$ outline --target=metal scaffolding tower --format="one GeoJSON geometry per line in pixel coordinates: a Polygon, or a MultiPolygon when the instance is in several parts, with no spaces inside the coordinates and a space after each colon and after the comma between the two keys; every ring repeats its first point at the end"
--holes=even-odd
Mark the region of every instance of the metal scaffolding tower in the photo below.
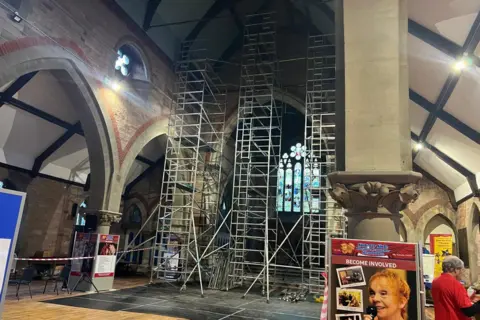
{"type": "Polygon", "coordinates": [[[219,211],[219,190],[222,177],[221,163],[224,140],[223,132],[225,123],[226,89],[213,69],[213,62],[206,57],[206,50],[198,49],[198,39],[194,47],[192,42],[182,43],[181,56],[176,65],[176,83],[175,100],[171,107],[168,131],[168,139],[165,158],[165,176],[162,187],[157,227],[156,247],[152,272],[152,278],[172,282],[183,282],[182,289],[193,275],[197,275],[203,296],[202,275],[208,271],[212,253],[216,250],[213,244],[216,222],[219,211]]]}
{"type": "Polygon", "coordinates": [[[232,270],[229,275],[230,287],[240,286],[251,282],[250,289],[259,279],[263,286],[263,290],[268,300],[270,291],[270,278],[275,270],[269,267],[274,263],[274,254],[277,244],[277,220],[275,208],[276,177],[280,156],[281,128],[281,106],[277,105],[273,95],[276,82],[277,61],[276,52],[276,24],[272,13],[247,15],[244,32],[241,71],[236,138],[231,225],[230,231],[231,240],[230,245],[232,270]]]}
{"type": "Polygon", "coordinates": [[[345,233],[345,218],[342,212],[328,193],[329,186],[327,175],[335,170],[335,72],[334,35],[317,35],[308,37],[306,93],[305,132],[305,144],[310,153],[308,164],[311,179],[307,190],[310,212],[304,212],[303,225],[303,246],[302,255],[304,284],[308,285],[309,291],[313,293],[323,293],[324,281],[322,274],[325,270],[327,237],[343,237],[345,233]]]}

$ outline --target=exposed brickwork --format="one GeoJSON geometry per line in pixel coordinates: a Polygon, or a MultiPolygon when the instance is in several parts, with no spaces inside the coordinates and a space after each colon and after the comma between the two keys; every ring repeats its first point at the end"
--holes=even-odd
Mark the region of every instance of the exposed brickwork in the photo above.
{"type": "Polygon", "coordinates": [[[422,215],[430,209],[436,206],[441,206],[445,212],[449,211],[451,212],[455,212],[454,208],[449,201],[449,198],[446,192],[438,186],[432,182],[425,178],[423,178],[418,185],[420,192],[419,199],[415,202],[409,205],[407,209],[403,211],[411,219],[413,224],[416,226],[422,215]]]}
{"type": "Polygon", "coordinates": [[[127,99],[118,99],[114,101],[98,95],[98,88],[93,88],[97,93],[97,99],[102,99],[114,129],[119,161],[121,163],[132,144],[143,132],[149,125],[162,118],[162,114],[168,109],[173,83],[173,75],[167,61],[153,52],[151,44],[147,45],[137,38],[122,20],[109,9],[105,3],[109,1],[91,0],[78,1],[72,0],[36,0],[31,11],[23,22],[19,24],[12,22],[8,17],[8,13],[1,9],[0,20],[0,33],[9,37],[1,37],[6,41],[0,47],[0,55],[6,55],[33,46],[60,45],[73,53],[79,58],[87,62],[92,68],[91,76],[95,77],[100,88],[104,77],[112,76],[116,50],[119,44],[127,40],[133,42],[142,49],[147,61],[152,87],[149,99],[136,105],[127,99]]]}
{"type": "Polygon", "coordinates": [[[0,180],[9,179],[19,191],[27,192],[26,202],[19,233],[19,237],[17,242],[16,251],[19,256],[26,257],[33,256],[36,251],[50,251],[53,256],[65,256],[68,254],[70,242],[74,224],[74,218],[71,213],[72,207],[74,203],[79,204],[86,198],[82,188],[43,178],[33,178],[26,174],[11,170],[0,168],[0,180]]]}

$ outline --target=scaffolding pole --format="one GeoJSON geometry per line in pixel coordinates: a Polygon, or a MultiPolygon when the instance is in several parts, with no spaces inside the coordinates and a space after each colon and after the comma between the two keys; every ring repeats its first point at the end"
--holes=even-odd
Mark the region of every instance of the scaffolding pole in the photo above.
{"type": "Polygon", "coordinates": [[[309,152],[309,158],[305,165],[310,182],[305,191],[305,198],[309,205],[309,210],[304,210],[302,237],[303,241],[302,258],[302,281],[308,288],[310,293],[323,294],[325,282],[322,274],[325,270],[326,262],[326,245],[328,237],[345,237],[345,218],[342,211],[328,193],[329,186],[327,175],[335,170],[335,55],[331,54],[334,44],[334,35],[315,35],[308,37],[307,60],[307,69],[305,110],[305,144],[309,152]]]}
{"type": "Polygon", "coordinates": [[[187,282],[195,273],[198,277],[202,297],[203,293],[202,275],[210,268],[208,256],[216,250],[211,240],[214,236],[219,210],[220,185],[222,178],[221,160],[223,151],[226,98],[226,88],[214,70],[212,60],[208,59],[206,51],[192,42],[183,42],[181,49],[180,58],[176,65],[176,79],[175,102],[172,104],[168,128],[168,139],[165,158],[164,179],[161,192],[154,256],[154,266],[151,276],[159,281],[182,283],[182,289],[186,288],[187,282]]]}
{"type": "Polygon", "coordinates": [[[238,110],[232,202],[232,210],[230,234],[231,269],[227,288],[242,286],[247,282],[259,280],[262,284],[262,291],[268,302],[270,293],[270,277],[275,272],[270,267],[270,263],[275,264],[272,254],[277,246],[277,220],[275,206],[276,176],[280,157],[281,123],[281,107],[276,104],[273,96],[277,70],[276,43],[276,23],[272,12],[247,16],[244,32],[238,110]]]}

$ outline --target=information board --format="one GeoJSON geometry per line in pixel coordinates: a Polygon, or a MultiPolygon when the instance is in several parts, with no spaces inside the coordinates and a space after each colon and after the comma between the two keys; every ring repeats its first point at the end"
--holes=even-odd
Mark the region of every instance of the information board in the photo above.
{"type": "Polygon", "coordinates": [[[3,311],[3,306],[8,285],[9,276],[11,265],[13,261],[16,242],[24,205],[26,194],[21,192],[13,191],[5,189],[0,189],[0,217],[1,221],[0,226],[0,283],[2,287],[0,291],[0,318],[3,311]]]}
{"type": "Polygon", "coordinates": [[[97,254],[95,261],[94,272],[94,278],[114,277],[115,271],[117,254],[118,246],[120,239],[120,235],[114,235],[98,234],[98,242],[99,244],[97,254]]]}
{"type": "Polygon", "coordinates": [[[420,266],[420,248],[418,244],[399,242],[389,242],[347,239],[331,239],[329,243],[329,293],[333,297],[329,299],[329,319],[363,319],[366,314],[374,316],[379,319],[388,319],[393,318],[414,320],[423,319],[423,300],[420,294],[423,290],[423,278],[420,266]],[[389,295],[392,299],[387,305],[384,295],[389,295]]]}

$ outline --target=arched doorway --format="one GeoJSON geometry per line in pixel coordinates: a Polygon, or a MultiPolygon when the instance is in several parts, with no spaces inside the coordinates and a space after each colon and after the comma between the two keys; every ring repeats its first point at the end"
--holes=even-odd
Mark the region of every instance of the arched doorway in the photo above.
{"type": "Polygon", "coordinates": [[[435,234],[447,234],[452,236],[453,248],[453,255],[457,255],[458,253],[456,245],[456,233],[454,227],[449,220],[442,214],[437,214],[430,219],[426,225],[423,234],[424,245],[430,252],[431,250],[430,235],[435,234]]]}

